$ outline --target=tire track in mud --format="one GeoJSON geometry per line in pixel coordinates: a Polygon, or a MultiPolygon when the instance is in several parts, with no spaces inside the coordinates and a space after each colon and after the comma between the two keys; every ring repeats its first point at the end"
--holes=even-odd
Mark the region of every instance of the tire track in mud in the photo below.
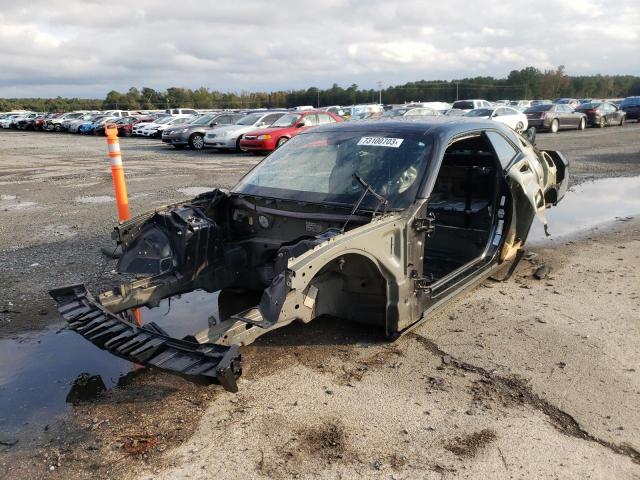
{"type": "Polygon", "coordinates": [[[500,395],[518,404],[529,406],[547,416],[554,428],[565,435],[598,444],[617,454],[630,458],[634,462],[640,465],[640,451],[625,443],[621,444],[616,444],[597,437],[585,430],[573,416],[547,401],[532,391],[530,386],[526,384],[524,380],[514,377],[505,377],[494,374],[481,367],[456,359],[444,351],[433,341],[414,332],[410,332],[406,336],[415,340],[431,353],[442,358],[444,363],[458,369],[475,373],[482,377],[482,382],[492,387],[500,395]]]}

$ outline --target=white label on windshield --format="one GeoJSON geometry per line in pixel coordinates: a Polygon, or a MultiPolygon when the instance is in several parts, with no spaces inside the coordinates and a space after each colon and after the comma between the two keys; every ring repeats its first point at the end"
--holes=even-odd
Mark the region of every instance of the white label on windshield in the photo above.
{"type": "Polygon", "coordinates": [[[402,143],[404,139],[395,138],[379,137],[363,137],[358,141],[357,145],[374,146],[380,146],[385,147],[398,148],[402,143]]]}

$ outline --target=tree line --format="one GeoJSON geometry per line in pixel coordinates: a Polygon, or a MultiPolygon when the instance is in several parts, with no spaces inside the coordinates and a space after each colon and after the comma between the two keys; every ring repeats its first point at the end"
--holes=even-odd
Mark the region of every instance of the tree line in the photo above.
{"type": "Polygon", "coordinates": [[[531,67],[512,71],[506,78],[482,77],[465,78],[451,81],[423,80],[380,89],[360,89],[356,83],[344,88],[335,83],[328,90],[315,87],[296,90],[264,92],[221,92],[202,87],[194,90],[172,86],[163,92],[147,87],[140,89],[132,87],[126,92],[110,91],[104,99],[52,98],[0,99],[0,111],[23,109],[38,111],[101,110],[112,109],[145,110],[187,107],[203,109],[220,108],[287,108],[302,105],[322,106],[367,103],[377,103],[380,97],[385,104],[399,104],[412,101],[442,101],[451,102],[457,99],[480,98],[489,100],[510,99],[552,99],[558,97],[587,98],[621,98],[633,95],[640,95],[640,77],[629,75],[605,75],[569,76],[562,65],[556,69],[544,71],[531,67]]]}

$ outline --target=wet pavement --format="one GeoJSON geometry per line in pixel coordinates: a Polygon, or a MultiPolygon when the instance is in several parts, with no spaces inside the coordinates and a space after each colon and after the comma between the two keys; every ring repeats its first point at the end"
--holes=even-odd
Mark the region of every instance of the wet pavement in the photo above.
{"type": "Polygon", "coordinates": [[[65,402],[74,379],[83,372],[101,375],[107,389],[116,385],[120,376],[125,374],[133,368],[131,363],[117,358],[99,349],[74,332],[63,329],[64,324],[60,323],[41,331],[27,333],[0,340],[0,422],[0,441],[24,440],[36,431],[45,428],[72,407],[65,402]]]}
{"type": "MultiPolygon", "coordinates": [[[[120,377],[134,369],[133,364],[101,350],[76,333],[65,329],[63,322],[44,330],[27,333],[0,340],[0,430],[0,441],[27,440],[36,431],[44,428],[55,421],[56,417],[63,415],[72,407],[66,400],[74,380],[81,374],[100,375],[107,389],[117,386],[120,377]]],[[[218,294],[199,290],[161,301],[160,305],[154,309],[142,308],[142,319],[144,323],[154,322],[165,330],[169,335],[180,338],[206,328],[210,317],[218,315],[218,294]]]]}
{"type": "MultiPolygon", "coordinates": [[[[101,376],[107,389],[118,384],[119,378],[132,370],[133,365],[99,349],[74,332],[64,330],[62,323],[43,330],[19,335],[0,340],[0,442],[27,439],[36,430],[44,428],[73,407],[65,401],[73,382],[82,372],[101,376]]],[[[583,183],[572,188],[558,206],[546,211],[551,236],[545,238],[541,224],[535,221],[529,238],[529,245],[545,244],[616,219],[624,219],[640,214],[640,177],[617,177],[583,183]]],[[[211,318],[219,315],[217,293],[196,291],[162,301],[157,308],[142,310],[143,323],[154,322],[172,336],[180,338],[206,328],[211,318]]]]}
{"type": "Polygon", "coordinates": [[[550,236],[546,238],[542,225],[538,220],[534,220],[528,240],[528,245],[547,244],[559,238],[564,238],[615,220],[623,220],[640,214],[640,177],[618,177],[601,179],[580,184],[571,188],[557,206],[547,210],[546,214],[550,236]]]}

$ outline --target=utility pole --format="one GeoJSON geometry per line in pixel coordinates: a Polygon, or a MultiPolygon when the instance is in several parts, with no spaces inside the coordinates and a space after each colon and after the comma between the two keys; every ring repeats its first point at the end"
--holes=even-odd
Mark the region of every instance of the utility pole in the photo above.
{"type": "Polygon", "coordinates": [[[383,82],[379,81],[377,83],[379,90],[379,104],[382,104],[381,91],[382,93],[382,83],[383,82]]]}
{"type": "Polygon", "coordinates": [[[316,89],[317,93],[317,108],[320,108],[320,92],[319,88],[316,89]]]}
{"type": "Polygon", "coordinates": [[[458,86],[459,88],[459,84],[456,80],[456,101],[459,100],[459,93],[458,93],[459,91],[458,86]]]}

